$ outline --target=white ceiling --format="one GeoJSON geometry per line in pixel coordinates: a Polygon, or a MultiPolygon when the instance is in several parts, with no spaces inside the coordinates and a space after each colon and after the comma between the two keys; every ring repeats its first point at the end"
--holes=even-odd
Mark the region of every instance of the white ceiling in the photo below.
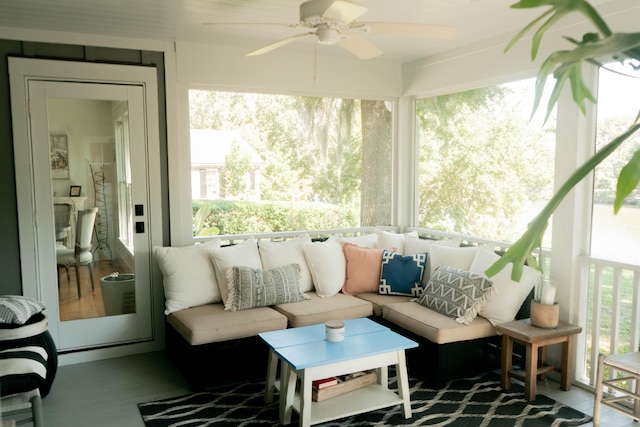
{"type": "MultiPolygon", "coordinates": [[[[299,19],[299,0],[0,0],[0,27],[11,27],[158,40],[209,43],[240,47],[249,52],[276,41],[306,31],[282,26],[258,25],[236,26],[202,25],[207,22],[296,24],[299,19]]],[[[416,40],[366,35],[367,39],[384,51],[381,59],[403,63],[467,45],[504,34],[513,34],[543,12],[543,8],[527,10],[509,8],[516,0],[356,0],[369,10],[357,20],[372,22],[404,22],[447,25],[454,26],[458,34],[451,40],[416,40]]],[[[306,37],[280,48],[292,52],[312,51],[314,41],[312,37],[306,37]]],[[[318,45],[319,53],[350,55],[339,47],[318,45]]],[[[594,5],[605,3],[609,0],[591,0],[594,5]]],[[[79,37],[78,43],[87,43],[79,37]]]]}

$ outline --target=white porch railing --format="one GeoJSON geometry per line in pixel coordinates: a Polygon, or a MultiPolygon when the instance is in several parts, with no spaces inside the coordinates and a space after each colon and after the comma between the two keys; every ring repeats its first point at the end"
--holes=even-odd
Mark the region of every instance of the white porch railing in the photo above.
{"type": "MultiPolygon", "coordinates": [[[[407,231],[417,231],[420,237],[435,239],[447,239],[460,238],[462,245],[483,246],[488,246],[496,252],[498,253],[505,252],[508,248],[512,246],[513,242],[509,242],[497,240],[486,239],[474,236],[463,235],[454,233],[440,231],[414,227],[409,227],[404,230],[407,231]]],[[[543,271],[550,271],[550,260],[551,250],[543,248],[540,250],[535,250],[533,253],[537,260],[543,271]]]]}
{"type": "Polygon", "coordinates": [[[595,385],[597,358],[599,353],[611,354],[640,351],[640,265],[628,264],[581,255],[577,260],[578,269],[577,276],[580,292],[578,321],[585,333],[579,335],[576,345],[576,380],[591,386],[595,385]]]}

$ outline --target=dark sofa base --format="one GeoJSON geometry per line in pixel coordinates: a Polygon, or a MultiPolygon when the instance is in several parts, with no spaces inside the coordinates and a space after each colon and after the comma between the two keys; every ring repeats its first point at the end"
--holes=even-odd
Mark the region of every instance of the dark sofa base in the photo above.
{"type": "Polygon", "coordinates": [[[168,354],[185,377],[191,389],[195,392],[210,390],[227,385],[259,380],[265,381],[268,358],[268,346],[257,336],[195,346],[188,344],[175,330],[171,325],[166,324],[166,348],[168,354]]]}
{"type": "MultiPolygon", "coordinates": [[[[196,346],[189,345],[167,322],[166,327],[166,347],[169,355],[186,378],[193,391],[211,390],[224,385],[265,379],[268,357],[268,346],[257,336],[196,346]]],[[[371,319],[388,327],[398,333],[417,342],[419,346],[406,352],[407,358],[407,368],[410,376],[422,379],[428,387],[436,389],[443,388],[449,380],[469,377],[500,368],[501,362],[501,336],[443,344],[437,344],[391,323],[378,316],[370,316],[371,319]]],[[[517,319],[528,318],[530,302],[534,296],[532,291],[516,316],[517,319]]],[[[524,346],[515,345],[513,350],[514,358],[513,365],[521,364],[524,359],[524,346]]]]}
{"type": "Polygon", "coordinates": [[[418,348],[411,349],[406,351],[407,369],[410,377],[418,378],[422,380],[428,388],[439,389],[443,388],[449,380],[475,376],[488,371],[500,368],[500,337],[495,336],[486,338],[442,344],[436,344],[423,337],[401,328],[392,323],[379,318],[372,319],[388,327],[392,330],[418,343],[418,348]]]}
{"type": "MultiPolygon", "coordinates": [[[[168,323],[166,327],[167,341],[167,352],[186,379],[191,389],[195,392],[214,389],[226,385],[251,381],[263,381],[266,377],[268,354],[268,347],[258,336],[196,346],[189,345],[168,323]]],[[[500,337],[494,337],[439,345],[385,322],[379,318],[372,319],[417,342],[420,347],[407,350],[407,367],[410,377],[421,378],[429,388],[440,389],[453,379],[474,376],[500,367],[500,337]]]]}

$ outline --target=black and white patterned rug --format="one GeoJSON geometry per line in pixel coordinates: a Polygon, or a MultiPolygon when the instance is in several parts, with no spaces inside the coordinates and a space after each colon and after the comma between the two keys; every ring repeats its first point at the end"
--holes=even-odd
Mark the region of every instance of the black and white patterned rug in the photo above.
{"type": "MultiPolygon", "coordinates": [[[[524,399],[522,385],[513,382],[510,390],[506,391],[501,388],[499,375],[493,372],[473,378],[451,381],[445,388],[438,390],[424,388],[418,379],[410,379],[412,416],[409,420],[403,417],[400,406],[378,410],[321,424],[322,427],[357,426],[399,426],[499,427],[576,426],[591,422],[591,417],[538,393],[535,401],[529,402],[524,399]]],[[[264,404],[264,382],[254,382],[223,388],[214,392],[206,392],[152,402],[139,404],[139,410],[147,427],[238,426],[279,426],[277,396],[272,404],[264,404]]],[[[294,411],[291,425],[298,425],[298,418],[294,411]]],[[[391,388],[396,387],[393,378],[390,383],[391,388]]]]}

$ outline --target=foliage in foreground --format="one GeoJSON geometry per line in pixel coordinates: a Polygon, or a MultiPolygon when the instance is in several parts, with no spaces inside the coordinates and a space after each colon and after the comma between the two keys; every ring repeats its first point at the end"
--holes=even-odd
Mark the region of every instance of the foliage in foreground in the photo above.
{"type": "Polygon", "coordinates": [[[359,213],[336,205],[315,203],[259,202],[240,201],[198,200],[193,202],[195,235],[202,236],[221,234],[243,234],[277,232],[293,230],[315,230],[331,228],[353,228],[359,226],[359,213]]]}
{"type": "MultiPolygon", "coordinates": [[[[612,58],[637,70],[640,66],[640,33],[613,33],[604,20],[586,0],[520,0],[513,8],[531,8],[545,6],[551,6],[548,10],[525,27],[507,46],[505,50],[509,49],[528,32],[540,24],[532,39],[532,59],[536,58],[544,34],[556,23],[568,14],[575,12],[583,14],[596,29],[598,33],[585,33],[582,40],[566,39],[576,46],[569,50],[562,50],[551,53],[541,66],[537,76],[536,95],[533,111],[535,113],[541,101],[547,77],[552,74],[556,81],[547,105],[547,119],[557,102],[565,83],[570,82],[574,102],[585,112],[587,100],[595,102],[595,98],[590,92],[582,74],[583,66],[588,63],[600,66],[599,58],[612,58]]],[[[519,280],[526,262],[535,263],[531,253],[534,249],[539,248],[550,218],[561,202],[573,188],[626,140],[640,128],[639,115],[628,129],[599,150],[584,164],[575,171],[530,224],[527,230],[499,261],[498,261],[485,272],[490,277],[498,273],[509,263],[513,263],[512,279],[519,280]]],[[[640,180],[640,149],[621,170],[619,174],[614,205],[614,212],[618,212],[627,196],[637,187],[640,180]]]]}

